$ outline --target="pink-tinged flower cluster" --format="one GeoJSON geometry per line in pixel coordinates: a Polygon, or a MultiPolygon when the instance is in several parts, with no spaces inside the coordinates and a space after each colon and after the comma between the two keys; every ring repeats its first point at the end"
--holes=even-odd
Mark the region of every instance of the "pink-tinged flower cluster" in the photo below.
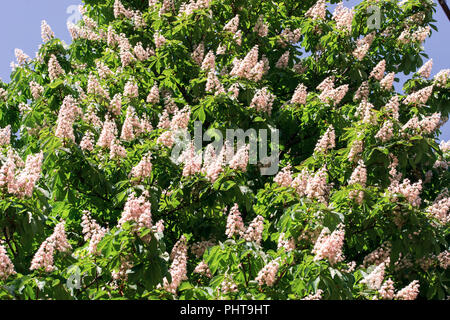
{"type": "Polygon", "coordinates": [[[166,131],[162,133],[160,137],[158,137],[157,142],[159,144],[161,144],[169,148],[171,148],[173,145],[175,141],[174,133],[171,131],[166,131]]]}
{"type": "MultiPolygon", "coordinates": [[[[209,8],[211,0],[190,0],[189,3],[183,3],[180,5],[179,12],[178,16],[180,17],[184,14],[189,15],[193,14],[195,10],[204,9],[205,9],[209,8]]],[[[157,0],[149,0],[149,3],[157,3],[157,0]]]]}
{"type": "Polygon", "coordinates": [[[313,19],[314,20],[325,20],[326,12],[326,4],[325,0],[318,0],[315,5],[308,10],[305,14],[306,17],[309,17],[313,19]]]}
{"type": "Polygon", "coordinates": [[[202,43],[198,44],[191,55],[193,60],[200,66],[202,65],[204,58],[204,53],[205,49],[204,42],[200,42],[202,43]]]}
{"type": "Polygon", "coordinates": [[[122,104],[122,96],[119,92],[119,94],[115,94],[114,96],[107,107],[109,112],[111,112],[113,115],[118,116],[121,114],[122,104]]]}
{"type": "Polygon", "coordinates": [[[103,31],[104,30],[99,30],[99,32],[96,31],[97,27],[96,23],[90,18],[86,17],[83,17],[83,20],[89,24],[89,25],[82,26],[76,25],[70,22],[67,23],[67,27],[70,34],[71,34],[72,40],[81,39],[86,39],[92,41],[99,41],[103,39],[105,35],[103,31]],[[93,23],[95,25],[90,25],[93,23]]]}
{"type": "Polygon", "coordinates": [[[227,294],[227,293],[231,293],[238,292],[238,287],[237,285],[229,275],[225,275],[225,278],[221,284],[220,287],[221,292],[227,294]]]}
{"type": "Polygon", "coordinates": [[[217,95],[218,94],[224,93],[225,91],[223,86],[218,78],[215,73],[214,70],[210,70],[210,71],[208,74],[206,85],[206,89],[205,87],[206,92],[213,92],[217,95]]]}
{"type": "Polygon", "coordinates": [[[394,134],[393,129],[393,125],[392,121],[389,120],[385,122],[382,127],[377,133],[374,137],[382,141],[383,143],[388,141],[392,138],[394,134]]]}
{"type": "Polygon", "coordinates": [[[330,234],[330,230],[325,227],[322,231],[319,237],[316,242],[312,251],[315,255],[314,260],[316,261],[327,258],[332,266],[333,265],[344,260],[344,255],[343,257],[342,250],[344,241],[345,233],[344,226],[340,223],[335,230],[330,234]]]}
{"type": "Polygon", "coordinates": [[[450,264],[450,251],[448,250],[441,252],[437,257],[437,259],[439,263],[440,267],[446,270],[450,264]]]}
{"type": "MultiPolygon", "coordinates": [[[[412,206],[420,206],[421,202],[420,194],[422,189],[422,179],[415,183],[411,183],[409,179],[404,179],[401,185],[398,180],[392,180],[390,186],[388,187],[388,191],[393,194],[399,194],[403,195],[412,206]]],[[[394,195],[392,200],[396,201],[397,197],[394,195]]]]}
{"type": "Polygon", "coordinates": [[[258,283],[261,286],[265,284],[270,287],[275,283],[278,270],[280,266],[279,258],[273,260],[264,266],[259,272],[256,278],[255,279],[258,283]]]}
{"type": "Polygon", "coordinates": [[[56,226],[53,233],[43,242],[38,250],[34,256],[32,260],[30,270],[38,270],[42,268],[47,272],[51,272],[55,269],[54,264],[54,253],[57,251],[62,252],[66,252],[72,248],[67,239],[64,228],[65,224],[64,222],[59,222],[56,226]]]}
{"type": "Polygon", "coordinates": [[[23,65],[29,61],[30,61],[30,57],[24,53],[21,49],[17,49],[16,47],[15,52],[15,56],[17,61],[19,65],[23,65]]]}
{"type": "Polygon", "coordinates": [[[333,105],[336,106],[340,103],[345,96],[349,89],[349,85],[345,84],[346,85],[339,86],[338,88],[334,89],[328,93],[325,91],[322,93],[325,97],[330,98],[333,100],[333,105]]]}
{"type": "Polygon", "coordinates": [[[322,298],[323,290],[319,289],[318,289],[316,293],[312,294],[309,295],[301,299],[302,300],[321,300],[322,298]]]}
{"type": "Polygon", "coordinates": [[[305,85],[301,84],[299,84],[296,89],[292,98],[291,99],[291,103],[294,104],[306,104],[307,98],[307,88],[305,85]]]}
{"type": "Polygon", "coordinates": [[[28,155],[25,163],[10,149],[8,153],[7,161],[3,165],[0,170],[0,187],[7,187],[9,193],[15,195],[20,198],[29,197],[31,196],[37,181],[40,177],[43,157],[43,152],[33,155],[28,155]],[[18,172],[16,177],[16,167],[24,167],[24,169],[18,172]]]}
{"type": "Polygon", "coordinates": [[[415,104],[413,105],[422,104],[426,104],[431,95],[433,91],[433,85],[431,85],[420,90],[412,93],[407,96],[402,103],[407,104],[415,104]]]}
{"type": "Polygon", "coordinates": [[[417,131],[417,130],[428,134],[431,133],[437,129],[441,123],[441,114],[439,113],[435,113],[430,116],[424,117],[420,122],[417,116],[415,116],[408,121],[401,129],[401,131],[405,134],[406,129],[411,129],[417,131]]]}
{"type": "Polygon", "coordinates": [[[125,141],[131,141],[135,139],[137,134],[138,135],[141,131],[141,123],[136,113],[134,108],[130,106],[131,107],[128,107],[125,120],[123,124],[120,139],[121,139],[125,141]]]}
{"type": "Polygon", "coordinates": [[[6,100],[7,98],[7,94],[8,94],[6,90],[2,88],[0,88],[0,99],[2,100],[6,100]]]}
{"type": "Polygon", "coordinates": [[[238,14],[225,25],[223,29],[224,31],[229,32],[233,34],[237,32],[239,25],[239,14],[238,14]]]}
{"type": "Polygon", "coordinates": [[[287,165],[287,166],[282,169],[282,170],[278,172],[273,181],[283,187],[290,187],[293,181],[292,173],[291,169],[291,165],[287,165]]]}
{"type": "Polygon", "coordinates": [[[423,65],[417,72],[421,77],[425,78],[429,78],[431,74],[433,63],[433,59],[431,59],[423,65]]]}
{"type": "Polygon", "coordinates": [[[445,153],[450,151],[450,139],[449,141],[445,141],[443,139],[440,143],[439,147],[442,152],[445,153]]]}
{"type": "Polygon", "coordinates": [[[357,44],[357,46],[352,53],[355,58],[360,61],[365,57],[370,47],[370,45],[369,44],[364,42],[365,41],[358,41],[357,44]]]}
{"type": "Polygon", "coordinates": [[[335,106],[339,104],[340,102],[345,96],[348,91],[349,87],[348,85],[343,85],[337,88],[334,88],[334,77],[328,77],[317,86],[317,89],[321,91],[321,93],[319,96],[320,101],[324,103],[329,103],[330,98],[333,102],[334,107],[335,106]]]}
{"type": "Polygon", "coordinates": [[[240,148],[237,151],[229,163],[230,168],[235,170],[239,169],[244,172],[246,172],[248,163],[249,161],[249,146],[245,145],[240,148]]]}
{"type": "Polygon", "coordinates": [[[82,115],[82,111],[75,100],[72,96],[69,95],[64,98],[63,103],[59,111],[57,122],[57,127],[54,135],[62,139],[67,139],[75,142],[75,138],[73,128],[73,124],[77,117],[82,115]]]}
{"type": "Polygon", "coordinates": [[[335,141],[335,133],[334,128],[331,124],[330,126],[321,138],[316,144],[314,152],[320,152],[325,153],[329,150],[334,148],[336,146],[335,141]]]}
{"type": "Polygon", "coordinates": [[[55,80],[56,79],[61,75],[65,74],[64,70],[63,70],[54,54],[52,54],[48,62],[48,67],[49,77],[51,81],[55,80]]]}
{"type": "Polygon", "coordinates": [[[438,87],[445,87],[450,77],[450,69],[446,69],[442,70],[438,73],[435,75],[433,83],[438,87]]]}
{"type": "Polygon", "coordinates": [[[94,148],[94,137],[92,132],[88,131],[87,131],[83,137],[80,143],[80,148],[83,150],[92,151],[94,148]]]}
{"type": "Polygon", "coordinates": [[[365,100],[364,100],[358,105],[355,116],[360,116],[363,123],[367,124],[371,124],[375,125],[377,122],[377,117],[375,111],[374,113],[374,108],[373,104],[365,100]]]}
{"type": "Polygon", "coordinates": [[[85,113],[82,118],[84,121],[92,125],[94,128],[99,129],[101,128],[103,124],[99,117],[97,116],[95,108],[95,105],[91,104],[92,105],[89,105],[85,113]]]}
{"type": "Polygon", "coordinates": [[[16,274],[16,271],[14,270],[14,266],[12,262],[8,256],[5,248],[0,242],[0,280],[5,280],[10,276],[16,274]]]}
{"type": "Polygon", "coordinates": [[[378,63],[374,68],[370,74],[370,78],[372,78],[372,77],[379,81],[383,78],[385,71],[386,66],[386,62],[384,59],[378,63]]]}
{"type": "Polygon", "coordinates": [[[232,98],[237,100],[239,96],[240,88],[239,84],[237,83],[233,83],[228,90],[228,92],[231,96],[232,98]]]}
{"type": "Polygon", "coordinates": [[[334,88],[335,84],[334,83],[334,76],[331,76],[326,78],[315,88],[318,90],[322,92],[326,90],[330,90],[334,88]]]}
{"type": "Polygon", "coordinates": [[[0,128],[0,146],[10,145],[11,131],[11,125],[9,125],[4,128],[0,128]]]}
{"type": "Polygon", "coordinates": [[[111,143],[116,139],[117,133],[117,127],[115,121],[107,116],[106,117],[106,118],[101,131],[100,136],[96,144],[102,148],[110,148],[111,143]]]}
{"type": "Polygon", "coordinates": [[[31,81],[30,84],[30,90],[33,97],[33,99],[37,100],[42,94],[44,90],[44,88],[36,82],[35,81],[31,81]]]}
{"type": "Polygon", "coordinates": [[[117,282],[120,281],[127,281],[129,271],[133,266],[132,262],[131,262],[129,257],[120,257],[120,265],[119,270],[115,270],[111,272],[112,279],[114,280],[113,282],[117,287],[117,282]]]}
{"type": "Polygon", "coordinates": [[[134,11],[134,13],[132,19],[134,26],[134,28],[135,30],[143,28],[147,26],[146,22],[143,18],[142,14],[138,11],[134,11]]]}
{"type": "Polygon", "coordinates": [[[159,103],[160,99],[160,95],[158,85],[155,84],[151,89],[149,95],[148,93],[147,100],[146,98],[147,103],[155,104],[159,103]]]}
{"type": "Polygon", "coordinates": [[[392,73],[388,73],[380,82],[380,86],[385,90],[390,91],[393,87],[393,82],[395,78],[395,72],[390,72],[392,73]]]}
{"type": "Polygon", "coordinates": [[[192,141],[189,145],[183,152],[178,160],[184,163],[183,171],[182,175],[186,177],[200,172],[202,167],[202,154],[198,152],[196,152],[194,142],[192,141]]]}
{"type": "Polygon", "coordinates": [[[443,160],[438,160],[434,163],[433,168],[434,168],[446,170],[448,169],[450,162],[443,160]]]}
{"type": "Polygon", "coordinates": [[[233,38],[238,46],[241,46],[242,42],[242,30],[238,30],[233,36],[233,38]]]}
{"type": "Polygon", "coordinates": [[[221,44],[221,46],[220,44],[216,51],[216,55],[223,55],[225,54],[227,49],[226,46],[225,46],[221,44]]]}
{"type": "Polygon", "coordinates": [[[450,197],[438,197],[435,201],[433,205],[429,206],[426,210],[430,215],[436,219],[441,223],[445,225],[446,224],[450,221],[450,217],[449,213],[450,209],[450,197]]]}
{"type": "Polygon", "coordinates": [[[178,241],[173,248],[170,257],[173,261],[169,270],[172,280],[170,284],[166,278],[163,279],[163,286],[165,290],[175,295],[177,290],[182,281],[187,280],[187,241],[184,234],[178,241]]]}
{"type": "Polygon", "coordinates": [[[375,32],[371,32],[371,33],[367,35],[363,38],[362,39],[358,39],[356,43],[356,48],[352,53],[354,57],[360,61],[365,57],[375,37],[375,32]]]}
{"type": "Polygon", "coordinates": [[[121,227],[124,223],[129,221],[133,221],[137,224],[135,229],[146,228],[152,229],[152,227],[151,203],[147,200],[148,196],[148,192],[146,190],[141,196],[137,197],[134,193],[130,194],[128,198],[123,211],[121,217],[118,222],[118,226],[121,227]]]}
{"type": "Polygon", "coordinates": [[[175,102],[173,98],[170,94],[169,94],[164,97],[164,105],[165,111],[166,111],[170,114],[171,114],[175,113],[178,109],[178,107],[175,102]]]}
{"type": "Polygon", "coordinates": [[[301,62],[297,62],[299,63],[296,63],[293,67],[294,72],[298,74],[303,74],[307,69],[307,67],[301,62]]]}
{"type": "Polygon", "coordinates": [[[398,95],[392,97],[389,101],[385,106],[385,108],[388,113],[393,119],[398,120],[399,118],[399,106],[400,104],[398,95]]]}
{"type": "MultiPolygon", "coordinates": [[[[353,185],[358,184],[362,187],[365,188],[367,179],[367,171],[364,162],[361,160],[359,160],[358,165],[352,174],[349,181],[349,185],[353,185]]],[[[352,199],[356,199],[357,203],[361,204],[363,200],[364,194],[365,193],[361,190],[351,190],[348,196],[352,199]]]]}
{"type": "Polygon", "coordinates": [[[114,46],[119,44],[120,37],[115,31],[112,25],[109,25],[108,27],[106,39],[109,47],[114,47],[114,46]]]}
{"type": "Polygon", "coordinates": [[[170,125],[172,130],[186,129],[188,125],[190,119],[191,111],[189,106],[185,106],[184,108],[180,110],[176,110],[173,117],[171,121],[171,125],[170,125]]]}
{"type": "Polygon", "coordinates": [[[161,31],[156,31],[154,35],[154,40],[156,48],[160,48],[165,45],[165,44],[167,41],[165,37],[159,32],[161,31]]]}
{"type": "Polygon", "coordinates": [[[278,240],[277,247],[278,249],[283,248],[284,248],[285,251],[288,252],[295,250],[296,246],[295,245],[295,241],[292,237],[287,240],[285,238],[285,234],[281,232],[278,240]]]}
{"type": "Polygon", "coordinates": [[[109,92],[101,86],[96,76],[92,74],[90,74],[88,78],[88,80],[87,93],[90,94],[108,99],[110,99],[109,92]]]}
{"type": "Polygon", "coordinates": [[[201,261],[196,267],[193,272],[196,273],[201,274],[209,278],[213,278],[212,277],[211,271],[209,267],[206,263],[205,261],[201,261]]]}
{"type": "Polygon", "coordinates": [[[89,245],[88,249],[89,253],[94,255],[99,254],[97,247],[99,243],[105,235],[109,230],[100,226],[91,216],[90,212],[84,211],[83,213],[81,225],[83,229],[82,230],[84,237],[84,241],[89,241],[89,245]]]}
{"type": "Polygon", "coordinates": [[[212,183],[217,180],[217,179],[224,169],[225,160],[225,156],[227,149],[227,145],[225,144],[220,151],[221,152],[217,155],[214,148],[212,144],[209,144],[206,148],[204,154],[203,160],[203,164],[201,172],[205,174],[207,179],[212,183]]]}
{"type": "Polygon", "coordinates": [[[431,29],[430,26],[425,26],[427,27],[419,27],[418,30],[413,33],[412,33],[411,37],[413,41],[417,41],[420,43],[424,42],[425,41],[427,37],[429,37],[431,29]]]}
{"type": "Polygon", "coordinates": [[[367,100],[369,96],[370,90],[368,81],[364,81],[360,86],[355,93],[353,100],[355,102],[361,101],[363,100],[367,100]]]}
{"type": "Polygon", "coordinates": [[[276,68],[283,69],[288,68],[290,53],[288,49],[279,59],[276,64],[276,68]]]}
{"type": "Polygon", "coordinates": [[[20,112],[22,115],[27,112],[32,110],[30,106],[31,105],[29,105],[25,103],[21,102],[18,107],[20,112]]]}
{"type": "Polygon", "coordinates": [[[352,144],[350,151],[348,155],[348,160],[351,162],[353,162],[359,159],[359,155],[362,153],[363,149],[363,141],[361,140],[355,140],[352,144]]]}
{"type": "Polygon", "coordinates": [[[441,121],[441,113],[434,113],[430,116],[428,116],[424,118],[419,122],[419,126],[422,131],[429,134],[436,130],[439,126],[441,121]]]}
{"type": "Polygon", "coordinates": [[[328,196],[331,186],[327,184],[327,172],[325,167],[321,167],[313,176],[305,169],[292,181],[291,185],[296,191],[300,196],[306,196],[311,199],[315,199],[322,203],[326,205],[328,196]]]}
{"type": "Polygon", "coordinates": [[[389,258],[387,261],[380,264],[369,274],[360,282],[366,284],[368,288],[376,290],[380,289],[382,285],[384,279],[386,263],[387,265],[389,262],[389,258]]]}
{"type": "Polygon", "coordinates": [[[419,293],[419,288],[420,286],[418,281],[414,279],[409,285],[397,292],[395,296],[396,299],[401,300],[415,300],[417,297],[419,293]]]}
{"type": "Polygon", "coordinates": [[[151,177],[152,168],[152,164],[151,159],[152,154],[150,152],[143,156],[143,157],[139,163],[132,169],[131,174],[132,177],[137,179],[140,180],[151,177]]]}
{"type": "Polygon", "coordinates": [[[260,243],[262,239],[262,233],[264,229],[264,219],[262,216],[258,215],[250,224],[244,234],[243,237],[246,241],[250,242],[254,242],[258,244],[260,244],[260,243]]]}
{"type": "Polygon", "coordinates": [[[287,27],[283,29],[283,30],[280,34],[278,39],[277,41],[284,49],[290,42],[290,44],[294,44],[298,43],[300,39],[302,34],[300,29],[296,29],[292,32],[289,27],[287,27]]]}
{"type": "Polygon", "coordinates": [[[114,10],[114,17],[117,19],[123,17],[130,19],[133,17],[133,13],[131,10],[127,10],[120,1],[121,0],[115,0],[113,8],[114,10]]]}
{"type": "Polygon", "coordinates": [[[156,222],[156,223],[153,227],[154,232],[161,233],[163,233],[165,229],[164,222],[164,220],[160,219],[160,220],[156,222]]]}
{"type": "Polygon", "coordinates": [[[206,71],[209,70],[215,70],[215,56],[213,51],[209,51],[205,57],[201,65],[201,69],[206,71]]]}
{"type": "Polygon", "coordinates": [[[378,294],[379,292],[381,298],[385,300],[392,300],[394,297],[395,291],[394,282],[389,278],[384,282],[378,291],[378,294]]]}
{"type": "Polygon", "coordinates": [[[54,38],[54,33],[51,28],[44,19],[43,21],[42,19],[41,26],[41,37],[43,41],[43,42],[47,42],[54,38]]]}
{"type": "Polygon", "coordinates": [[[138,85],[133,81],[131,80],[126,82],[124,89],[124,96],[130,98],[137,98],[139,94],[138,85]]]}
{"type": "Polygon", "coordinates": [[[101,61],[96,61],[96,67],[99,75],[101,79],[105,79],[114,75],[113,73],[105,63],[101,61]]]}
{"type": "Polygon", "coordinates": [[[226,232],[225,232],[228,238],[231,238],[236,235],[240,236],[244,235],[245,231],[245,227],[237,204],[235,203],[233,207],[231,209],[227,218],[226,232]]]}
{"type": "Polygon", "coordinates": [[[122,35],[117,36],[117,40],[119,47],[119,53],[122,65],[122,67],[124,67],[128,66],[131,62],[135,60],[135,57],[132,55],[131,50],[132,48],[130,43],[123,33],[122,35]]]}
{"type": "Polygon", "coordinates": [[[159,12],[159,16],[161,16],[166,13],[172,12],[176,12],[175,11],[174,1],[172,0],[163,0],[161,3],[161,7],[159,12]]]}
{"type": "Polygon", "coordinates": [[[260,81],[264,75],[268,70],[269,66],[264,57],[260,60],[258,60],[259,54],[259,48],[257,45],[252,48],[242,60],[237,58],[233,59],[233,67],[229,75],[234,76],[255,81],[260,81]]]}
{"type": "Polygon", "coordinates": [[[265,112],[269,114],[270,116],[271,112],[273,103],[275,99],[275,95],[269,92],[267,87],[263,87],[265,88],[259,89],[257,90],[251,102],[250,107],[250,108],[254,108],[259,112],[265,112]]]}
{"type": "Polygon", "coordinates": [[[23,167],[24,163],[20,157],[16,153],[13,149],[9,149],[7,154],[7,158],[0,170],[0,187],[7,188],[9,193],[14,193],[18,190],[17,181],[15,175],[16,167],[23,167]]]}
{"type": "Polygon", "coordinates": [[[346,8],[344,7],[342,2],[338,4],[338,5],[333,13],[333,18],[336,22],[336,25],[339,30],[342,30],[351,33],[352,27],[352,23],[354,14],[354,10],[352,9],[346,8]]]}
{"type": "Polygon", "coordinates": [[[259,16],[259,17],[256,24],[255,25],[253,31],[257,33],[262,38],[267,36],[268,34],[268,32],[269,26],[265,23],[264,22],[263,16],[259,16]]]}

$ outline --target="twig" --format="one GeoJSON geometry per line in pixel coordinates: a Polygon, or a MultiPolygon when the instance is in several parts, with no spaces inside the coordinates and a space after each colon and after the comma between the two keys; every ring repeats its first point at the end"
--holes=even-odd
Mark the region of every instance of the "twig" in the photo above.
{"type": "Polygon", "coordinates": [[[438,0],[439,3],[444,11],[446,15],[450,22],[450,10],[446,2],[446,0],[438,0]]]}

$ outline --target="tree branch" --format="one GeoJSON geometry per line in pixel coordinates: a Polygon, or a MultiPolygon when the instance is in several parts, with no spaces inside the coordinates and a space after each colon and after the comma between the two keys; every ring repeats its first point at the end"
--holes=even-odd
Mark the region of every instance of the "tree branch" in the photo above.
{"type": "Polygon", "coordinates": [[[438,0],[438,1],[446,15],[450,22],[450,10],[446,2],[446,0],[438,0]]]}

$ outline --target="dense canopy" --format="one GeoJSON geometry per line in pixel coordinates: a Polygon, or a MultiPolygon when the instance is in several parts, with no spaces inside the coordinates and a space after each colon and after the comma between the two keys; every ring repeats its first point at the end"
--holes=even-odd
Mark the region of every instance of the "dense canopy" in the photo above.
{"type": "Polygon", "coordinates": [[[450,68],[430,77],[433,63],[424,52],[423,41],[432,34],[435,6],[431,0],[365,0],[352,9],[337,1],[311,0],[84,0],[81,22],[68,25],[73,41],[69,46],[58,39],[46,21],[42,22],[42,44],[34,59],[17,48],[10,83],[0,82],[0,298],[5,299],[399,299],[446,299],[449,295],[449,180],[450,142],[437,142],[440,127],[447,121],[450,108],[450,68]],[[245,144],[215,143],[231,129],[246,133],[245,144]],[[401,93],[392,86],[401,72],[410,76],[401,93]]]}

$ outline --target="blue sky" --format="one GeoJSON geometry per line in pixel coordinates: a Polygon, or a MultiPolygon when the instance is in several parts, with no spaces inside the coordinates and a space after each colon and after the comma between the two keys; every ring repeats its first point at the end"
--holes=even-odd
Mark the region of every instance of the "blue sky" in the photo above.
{"type": "MultiPolygon", "coordinates": [[[[42,20],[46,20],[52,28],[57,37],[69,44],[71,38],[66,26],[68,19],[73,19],[73,6],[81,4],[81,0],[16,0],[12,1],[1,1],[0,6],[0,30],[4,30],[0,33],[0,43],[2,43],[0,50],[0,78],[4,81],[9,81],[10,67],[10,62],[15,60],[14,53],[15,48],[21,49],[31,57],[34,57],[38,47],[42,42],[40,34],[40,25],[42,20]]],[[[439,5],[436,16],[437,24],[439,32],[433,32],[432,36],[425,43],[425,50],[434,61],[432,76],[441,70],[450,68],[450,63],[448,59],[450,56],[450,43],[449,39],[450,27],[450,23],[439,5]]],[[[441,140],[450,140],[450,121],[442,129],[441,140]]],[[[345,6],[351,7],[362,1],[356,0],[349,1],[344,1],[345,6]]]]}

